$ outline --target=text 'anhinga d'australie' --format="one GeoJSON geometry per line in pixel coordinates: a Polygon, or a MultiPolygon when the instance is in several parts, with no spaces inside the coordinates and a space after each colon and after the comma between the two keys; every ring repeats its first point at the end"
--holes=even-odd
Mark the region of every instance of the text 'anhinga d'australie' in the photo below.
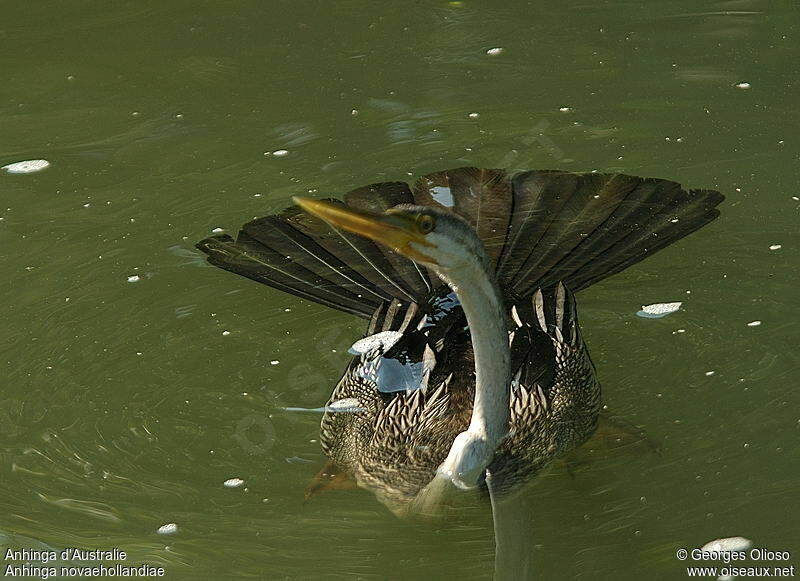
{"type": "Polygon", "coordinates": [[[494,501],[518,490],[553,460],[585,442],[596,428],[601,402],[600,386],[578,326],[574,293],[625,269],[717,218],[722,195],[712,190],[685,190],[672,181],[615,174],[584,174],[536,170],[510,175],[499,169],[457,168],[423,176],[411,186],[402,182],[377,183],[348,192],[343,202],[296,199],[298,206],[245,224],[235,241],[225,234],[199,242],[210,263],[300,297],[369,319],[365,338],[354,345],[357,353],[333,390],[322,420],[320,443],[332,462],[397,513],[434,510],[444,488],[489,488],[494,501]]]}

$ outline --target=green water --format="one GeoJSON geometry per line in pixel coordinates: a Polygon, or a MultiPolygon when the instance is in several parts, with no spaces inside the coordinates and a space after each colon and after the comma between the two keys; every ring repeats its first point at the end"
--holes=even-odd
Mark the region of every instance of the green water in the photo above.
{"type": "MultiPolygon", "coordinates": [[[[303,488],[325,461],[317,441],[319,416],[281,408],[321,406],[348,358],[345,350],[362,333],[362,322],[203,265],[192,244],[220,227],[232,232],[245,221],[283,208],[295,194],[333,195],[355,186],[459,166],[617,171],[675,179],[688,186],[717,188],[728,196],[721,219],[686,240],[578,297],[584,333],[601,376],[609,409],[645,429],[662,453],[621,451],[604,454],[572,471],[556,465],[528,494],[535,566],[541,579],[685,579],[685,565],[674,551],[741,534],[763,548],[792,551],[792,564],[800,565],[800,401],[797,378],[800,176],[797,102],[800,14],[793,1],[540,2],[320,3],[270,2],[75,2],[8,3],[0,21],[0,164],[44,158],[52,167],[31,175],[0,174],[1,318],[0,465],[0,545],[17,549],[116,548],[128,552],[124,563],[163,566],[168,579],[489,579],[494,551],[489,514],[477,508],[441,526],[398,521],[364,491],[329,492],[304,503],[303,488]],[[635,317],[642,304],[683,300],[683,311],[657,321],[635,317]],[[172,536],[156,533],[168,522],[179,526],[172,536]],[[237,489],[222,485],[231,477],[245,480],[237,489]]],[[[2,568],[23,563],[3,558],[2,568]]]]}

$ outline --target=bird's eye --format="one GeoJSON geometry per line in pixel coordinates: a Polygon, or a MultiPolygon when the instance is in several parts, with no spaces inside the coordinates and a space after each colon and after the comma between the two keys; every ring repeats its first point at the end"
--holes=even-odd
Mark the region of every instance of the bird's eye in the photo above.
{"type": "Polygon", "coordinates": [[[417,226],[419,230],[422,234],[427,234],[431,232],[435,227],[436,222],[435,217],[429,214],[420,214],[417,219],[417,226]]]}

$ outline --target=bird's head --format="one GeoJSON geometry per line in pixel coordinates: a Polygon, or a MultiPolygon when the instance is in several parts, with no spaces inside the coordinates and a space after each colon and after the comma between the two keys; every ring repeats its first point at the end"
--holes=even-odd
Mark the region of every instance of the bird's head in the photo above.
{"type": "Polygon", "coordinates": [[[433,267],[436,271],[444,274],[464,266],[477,258],[482,261],[485,252],[474,230],[461,217],[446,211],[434,208],[410,205],[399,205],[381,214],[361,211],[324,201],[295,197],[294,201],[303,209],[321,218],[333,226],[362,236],[393,249],[413,261],[433,267]]]}

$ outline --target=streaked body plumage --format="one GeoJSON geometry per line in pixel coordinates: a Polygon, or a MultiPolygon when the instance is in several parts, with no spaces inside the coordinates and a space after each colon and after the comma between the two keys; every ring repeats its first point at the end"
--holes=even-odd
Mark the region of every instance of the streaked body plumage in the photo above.
{"type": "MultiPolygon", "coordinates": [[[[391,302],[376,309],[366,335],[396,331],[403,335],[386,350],[382,344],[354,359],[337,384],[328,403],[329,409],[346,400],[353,407],[349,413],[327,411],[322,421],[320,439],[325,453],[339,466],[356,476],[360,484],[374,491],[388,505],[398,511],[430,481],[432,473],[447,454],[455,434],[462,432],[469,424],[475,378],[469,330],[454,293],[444,289],[423,304],[391,302]]],[[[498,450],[491,468],[502,494],[534,477],[550,460],[583,443],[593,432],[600,406],[600,387],[576,322],[573,297],[561,284],[546,293],[538,291],[528,301],[510,306],[508,319],[512,364],[510,434],[498,450]]]]}
{"type": "MultiPolygon", "coordinates": [[[[475,230],[485,249],[488,265],[503,292],[511,359],[510,433],[497,450],[490,467],[495,494],[513,493],[542,470],[551,460],[582,444],[595,430],[601,403],[600,386],[579,329],[573,293],[626,268],[714,219],[723,196],[711,190],[684,191],[674,182],[615,174],[577,174],[553,171],[532,171],[510,176],[502,170],[463,168],[423,176],[413,186],[393,181],[360,188],[344,196],[347,207],[379,213],[403,203],[429,206],[461,216],[475,230]]],[[[291,208],[282,214],[259,219],[245,225],[237,240],[221,235],[198,244],[213,264],[302,297],[368,318],[367,338],[334,389],[321,424],[321,443],[330,460],[400,513],[432,478],[454,439],[469,423],[474,393],[475,375],[470,332],[456,294],[433,272],[378,244],[331,229],[320,221],[291,208]]]]}

